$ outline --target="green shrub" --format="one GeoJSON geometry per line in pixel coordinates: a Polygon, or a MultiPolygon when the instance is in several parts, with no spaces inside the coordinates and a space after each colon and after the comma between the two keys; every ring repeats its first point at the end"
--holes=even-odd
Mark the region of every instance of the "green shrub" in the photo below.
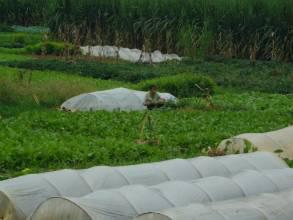
{"type": "Polygon", "coordinates": [[[58,42],[53,42],[47,41],[49,42],[42,42],[35,45],[29,46],[26,47],[26,50],[30,53],[40,55],[54,55],[59,56],[67,54],[67,55],[71,55],[80,54],[80,49],[75,46],[71,44],[58,42]]]}
{"type": "Polygon", "coordinates": [[[208,89],[211,95],[212,93],[213,95],[215,88],[216,84],[213,81],[213,80],[208,77],[199,75],[195,75],[190,73],[183,73],[185,74],[180,74],[172,76],[167,76],[141,82],[138,86],[139,89],[143,90],[147,90],[149,89],[151,85],[155,84],[159,87],[160,91],[172,93],[174,95],[178,97],[183,97],[202,96],[206,94],[206,89],[208,89]],[[203,90],[199,89],[202,88],[203,90]],[[199,86],[200,88],[197,87],[199,86]]]}
{"type": "Polygon", "coordinates": [[[33,33],[26,33],[8,32],[1,32],[0,30],[0,47],[11,48],[23,48],[29,45],[37,44],[38,43],[42,41],[42,36],[41,34],[33,33]]]}

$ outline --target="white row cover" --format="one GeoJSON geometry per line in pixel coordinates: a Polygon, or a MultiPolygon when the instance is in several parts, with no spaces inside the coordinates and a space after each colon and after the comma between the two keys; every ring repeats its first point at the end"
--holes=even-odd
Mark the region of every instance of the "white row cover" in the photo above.
{"type": "Polygon", "coordinates": [[[251,149],[256,148],[257,150],[264,151],[274,152],[280,154],[281,157],[286,158],[293,159],[293,126],[291,126],[286,128],[275,131],[264,133],[248,133],[239,135],[225,140],[220,143],[219,148],[226,149],[228,153],[233,153],[238,152],[242,153],[245,149],[249,148],[251,149]]]}
{"type": "Polygon", "coordinates": [[[99,166],[84,170],[63,170],[54,172],[24,176],[13,179],[0,182],[0,218],[12,220],[22,220],[29,216],[39,204],[51,197],[79,197],[84,196],[98,190],[104,189],[117,188],[122,186],[136,184],[153,185],[172,180],[180,180],[184,181],[211,176],[229,176],[248,169],[252,170],[275,169],[280,169],[288,167],[286,163],[278,157],[273,154],[265,152],[254,153],[211,158],[209,157],[199,157],[186,160],[178,159],[155,163],[118,167],[99,166]]]}
{"type": "Polygon", "coordinates": [[[165,62],[171,60],[175,60],[180,61],[183,59],[182,58],[175,54],[163,54],[159,51],[157,50],[151,53],[142,52],[141,50],[137,49],[122,48],[122,47],[119,48],[115,46],[94,46],[90,47],[88,46],[84,46],[86,47],[81,47],[82,54],[85,55],[89,55],[98,57],[111,58],[116,58],[132,62],[136,62],[151,63],[149,62],[158,63],[165,62]]]}
{"type": "Polygon", "coordinates": [[[139,217],[135,218],[135,220],[293,220],[293,189],[290,190],[279,193],[262,194],[262,195],[232,200],[229,200],[222,202],[207,204],[192,204],[186,207],[174,208],[161,211],[157,213],[151,213],[143,215],[139,217]]]}
{"type": "MultiPolygon", "coordinates": [[[[74,97],[68,100],[62,104],[61,108],[72,111],[95,111],[99,110],[114,111],[130,111],[145,110],[146,108],[144,105],[144,100],[147,92],[132,90],[124,88],[116,88],[116,89],[101,91],[90,93],[82,94],[74,97]]],[[[176,97],[168,93],[160,93],[159,95],[167,101],[175,101],[176,97]]]]}
{"type": "Polygon", "coordinates": [[[293,169],[287,169],[263,171],[246,171],[230,178],[224,177],[209,177],[189,182],[179,181],[173,181],[154,186],[148,186],[137,185],[125,186],[119,189],[105,190],[98,191],[81,198],[52,198],[43,203],[35,212],[30,219],[33,220],[47,220],[51,219],[60,220],[75,220],[79,219],[88,220],[128,220],[138,215],[145,213],[158,211],[169,208],[176,207],[185,206],[192,203],[203,203],[219,201],[271,192],[277,192],[291,188],[293,188],[293,169]]]}

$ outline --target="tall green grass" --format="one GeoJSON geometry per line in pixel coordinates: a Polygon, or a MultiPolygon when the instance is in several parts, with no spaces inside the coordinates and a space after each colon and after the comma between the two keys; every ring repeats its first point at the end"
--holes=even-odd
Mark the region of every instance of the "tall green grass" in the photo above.
{"type": "Polygon", "coordinates": [[[0,23],[4,23],[12,25],[22,25],[26,26],[31,25],[36,25],[44,23],[48,18],[51,9],[57,0],[4,0],[0,0],[0,23]]]}
{"type": "Polygon", "coordinates": [[[98,90],[102,90],[119,87],[123,85],[127,86],[127,83],[123,84],[122,83],[109,80],[100,80],[72,75],[64,74],[59,72],[45,71],[27,71],[19,69],[0,67],[0,105],[28,106],[37,107],[35,106],[54,107],[61,105],[66,100],[81,93],[92,92],[98,90]]]}
{"type": "Polygon", "coordinates": [[[107,44],[130,47],[145,48],[145,50],[152,50],[159,49],[165,52],[175,52],[185,56],[200,57],[208,57],[216,54],[226,57],[249,58],[253,61],[257,59],[274,60],[292,60],[293,48],[293,39],[292,35],[293,25],[293,0],[180,0],[81,0],[47,0],[0,0],[0,23],[31,25],[48,24],[55,37],[78,44],[107,44]]]}
{"type": "Polygon", "coordinates": [[[53,33],[59,38],[82,44],[113,44],[131,47],[144,48],[148,50],[159,49],[166,52],[174,52],[184,55],[200,57],[205,57],[217,54],[227,57],[232,57],[257,59],[288,60],[292,59],[293,0],[187,0],[183,1],[177,0],[158,0],[154,1],[146,0],[59,0],[51,18],[49,25],[53,33]]]}

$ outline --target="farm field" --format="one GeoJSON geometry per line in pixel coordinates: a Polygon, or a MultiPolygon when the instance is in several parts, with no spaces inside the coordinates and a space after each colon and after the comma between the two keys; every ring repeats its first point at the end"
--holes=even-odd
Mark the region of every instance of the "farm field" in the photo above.
{"type": "MultiPolygon", "coordinates": [[[[263,132],[282,128],[293,124],[293,66],[289,63],[259,61],[253,67],[247,60],[185,60],[181,63],[173,62],[152,65],[144,64],[132,64],[125,62],[106,59],[101,60],[78,57],[59,58],[55,56],[37,56],[27,52],[23,49],[6,48],[0,48],[0,149],[0,178],[2,179],[25,174],[65,168],[84,168],[102,164],[109,165],[121,165],[164,160],[179,157],[188,158],[207,154],[208,149],[216,147],[221,140],[241,133],[252,132],[263,132]],[[213,107],[209,107],[206,101],[201,95],[190,97],[181,97],[177,106],[168,106],[162,109],[153,111],[152,116],[155,123],[155,131],[144,135],[155,135],[159,141],[155,143],[138,143],[140,124],[144,112],[79,112],[73,113],[61,112],[57,109],[66,99],[84,92],[89,92],[119,87],[141,89],[150,83],[159,82],[158,76],[167,81],[186,73],[190,73],[199,77],[206,76],[216,84],[212,85],[214,93],[212,97],[213,107]]],[[[38,43],[40,38],[35,37],[35,43],[38,43]]],[[[171,92],[168,87],[164,87],[166,92],[171,92]]]]}
{"type": "Polygon", "coordinates": [[[181,220],[233,220],[238,219],[293,220],[293,184],[293,0],[71,0],[0,0],[0,220],[160,220],[164,219],[181,220]]]}
{"type": "MultiPolygon", "coordinates": [[[[215,0],[192,0],[183,2],[178,0],[88,0],[84,1],[70,0],[12,0],[0,0],[0,180],[26,174],[68,168],[85,168],[98,165],[121,165],[157,161],[179,157],[188,158],[207,154],[211,149],[215,149],[222,140],[242,133],[253,132],[265,132],[293,125],[293,60],[292,29],[293,1],[283,0],[215,0]],[[158,85],[160,91],[170,93],[179,98],[176,104],[168,104],[162,108],[151,112],[155,129],[145,131],[144,136],[147,141],[139,141],[141,123],[145,112],[60,112],[60,105],[71,97],[84,93],[123,87],[138,90],[147,90],[152,83],[158,85]],[[114,58],[96,57],[81,53],[80,46],[114,46],[140,50],[147,54],[159,50],[165,54],[175,53],[183,60],[158,63],[133,63],[114,58]],[[205,89],[201,91],[195,84],[205,89]]],[[[293,161],[286,160],[291,167],[293,161]]]]}

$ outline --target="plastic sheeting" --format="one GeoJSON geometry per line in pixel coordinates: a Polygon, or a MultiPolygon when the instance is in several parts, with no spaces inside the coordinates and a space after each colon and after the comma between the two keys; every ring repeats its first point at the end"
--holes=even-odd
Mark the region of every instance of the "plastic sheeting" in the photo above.
{"type": "Polygon", "coordinates": [[[149,62],[158,63],[165,62],[171,60],[181,61],[183,59],[182,58],[175,54],[163,54],[159,51],[157,50],[151,53],[142,52],[141,50],[135,49],[124,48],[120,47],[120,48],[113,46],[92,46],[94,47],[84,46],[86,47],[81,47],[82,54],[85,55],[89,55],[99,57],[112,58],[116,58],[132,62],[136,62],[151,63],[149,62]]]}
{"type": "Polygon", "coordinates": [[[242,134],[225,140],[220,143],[219,148],[226,149],[228,153],[243,152],[244,150],[256,148],[261,151],[266,151],[278,153],[281,157],[286,158],[293,159],[293,126],[291,126],[280,130],[264,133],[252,133],[242,134]]]}
{"type": "Polygon", "coordinates": [[[280,169],[288,167],[283,160],[270,153],[262,152],[248,154],[234,155],[213,158],[207,157],[199,157],[187,160],[179,159],[172,160],[156,163],[117,167],[113,167],[99,166],[84,170],[64,170],[41,174],[29,175],[13,179],[0,182],[0,219],[3,217],[11,220],[24,219],[33,212],[36,207],[41,203],[51,197],[61,196],[68,197],[80,197],[101,189],[117,188],[126,185],[136,184],[153,185],[172,180],[189,180],[216,175],[221,176],[228,176],[242,171],[248,169],[254,170],[273,169],[280,169]]]}
{"type": "MultiPolygon", "coordinates": [[[[116,88],[116,89],[101,91],[90,93],[82,94],[72,98],[68,100],[62,104],[61,108],[73,111],[95,111],[99,110],[116,111],[124,111],[143,110],[147,108],[143,105],[146,94],[146,92],[127,89],[125,88],[116,88]]],[[[168,93],[160,93],[159,95],[167,101],[175,101],[176,97],[168,93]]]]}
{"type": "Polygon", "coordinates": [[[144,213],[157,211],[168,208],[184,206],[193,203],[206,203],[260,194],[267,192],[276,192],[293,187],[293,169],[288,169],[263,171],[246,171],[230,178],[224,177],[209,177],[190,182],[174,181],[163,183],[159,185],[149,187],[140,185],[125,186],[118,189],[98,191],[81,198],[52,198],[42,204],[31,217],[32,220],[47,220],[51,219],[60,220],[77,220],[76,216],[83,216],[83,220],[127,220],[144,213]]]}
{"type": "Polygon", "coordinates": [[[192,204],[188,206],[179,208],[174,208],[161,211],[157,213],[151,213],[143,215],[139,217],[135,218],[135,220],[293,220],[293,190],[291,190],[279,193],[264,194],[257,196],[226,201],[217,203],[206,204],[192,204]]]}

